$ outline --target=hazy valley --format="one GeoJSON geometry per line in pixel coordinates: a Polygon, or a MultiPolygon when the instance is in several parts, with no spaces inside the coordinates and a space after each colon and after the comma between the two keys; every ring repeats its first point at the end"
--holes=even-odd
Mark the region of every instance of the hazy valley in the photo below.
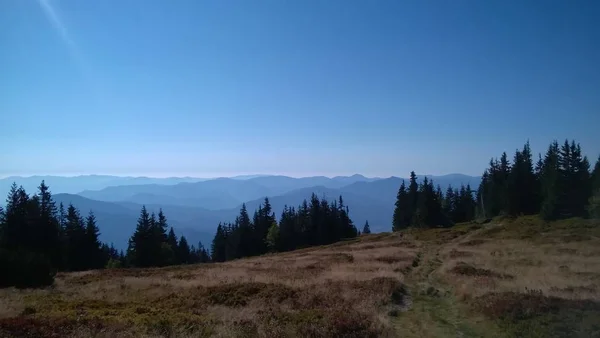
{"type": "MultiPolygon", "coordinates": [[[[368,220],[374,232],[389,231],[396,197],[402,178],[368,178],[361,175],[345,176],[329,178],[325,176],[298,178],[262,175],[227,178],[206,179],[198,178],[157,178],[90,175],[74,177],[42,176],[26,177],[11,177],[0,179],[1,196],[5,196],[13,182],[24,187],[28,191],[35,191],[41,180],[45,180],[50,189],[57,204],[62,202],[66,206],[71,203],[85,214],[91,210],[95,213],[103,242],[112,243],[119,249],[126,249],[129,237],[134,230],[142,204],[155,213],[161,208],[169,218],[169,224],[175,228],[177,233],[185,235],[191,243],[202,242],[205,246],[209,245],[219,222],[233,222],[244,202],[249,210],[254,212],[267,196],[278,219],[285,205],[295,208],[314,193],[329,200],[336,200],[342,195],[356,226],[360,227],[368,220]]],[[[427,176],[444,190],[450,185],[455,188],[469,184],[475,191],[482,178],[459,174],[440,176],[427,176]]]]}

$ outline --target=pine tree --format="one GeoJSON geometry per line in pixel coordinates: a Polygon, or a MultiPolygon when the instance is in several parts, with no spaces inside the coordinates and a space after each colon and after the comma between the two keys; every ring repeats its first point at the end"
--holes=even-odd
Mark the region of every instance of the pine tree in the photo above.
{"type": "Polygon", "coordinates": [[[299,233],[297,225],[297,217],[295,212],[293,208],[290,208],[286,205],[285,205],[281,216],[279,225],[280,235],[281,250],[283,251],[294,250],[298,242],[300,233],[299,233]]]}
{"type": "Polygon", "coordinates": [[[446,191],[446,192],[443,204],[443,212],[454,222],[456,222],[454,217],[455,213],[455,198],[454,191],[451,185],[449,185],[446,191]]]}
{"type": "Polygon", "coordinates": [[[163,247],[163,252],[166,252],[163,257],[167,265],[172,264],[172,265],[181,263],[177,260],[177,256],[176,254],[178,246],[178,240],[173,228],[171,227],[168,233],[166,241],[164,244],[166,244],[166,247],[163,247]]]}
{"type": "Polygon", "coordinates": [[[590,178],[592,195],[589,200],[587,210],[590,217],[595,218],[600,218],[600,155],[596,162],[590,178]]]}
{"type": "Polygon", "coordinates": [[[367,220],[364,225],[362,232],[364,234],[370,234],[371,232],[370,227],[368,221],[369,220],[367,220]]]}
{"type": "Polygon", "coordinates": [[[592,190],[592,191],[597,192],[600,188],[600,156],[599,156],[596,162],[593,170],[591,174],[590,179],[592,190]]]}
{"type": "Polygon", "coordinates": [[[129,245],[127,255],[130,264],[137,267],[149,267],[154,265],[157,257],[153,257],[152,238],[153,240],[153,231],[151,218],[145,206],[142,207],[135,231],[129,241],[129,245]]]}
{"type": "Polygon", "coordinates": [[[506,210],[508,214],[513,215],[538,213],[539,207],[536,178],[531,157],[531,153],[528,141],[522,151],[517,150],[514,157],[508,183],[508,200],[506,210]]]}
{"type": "MultiPolygon", "coordinates": [[[[419,200],[419,185],[417,182],[417,177],[414,171],[411,171],[410,175],[410,179],[408,191],[408,196],[407,209],[408,213],[406,217],[410,225],[415,219],[415,213],[417,212],[419,200]]],[[[416,217],[417,219],[420,217],[416,217]]]]}
{"type": "Polygon", "coordinates": [[[191,254],[190,248],[186,239],[185,236],[181,236],[181,237],[178,244],[178,261],[182,264],[186,264],[190,263],[190,252],[191,254]]]}
{"type": "Polygon", "coordinates": [[[66,252],[67,250],[67,268],[72,271],[79,271],[84,270],[88,267],[86,261],[89,257],[86,256],[88,252],[86,250],[86,234],[85,223],[78,210],[71,204],[68,205],[67,211],[65,232],[67,245],[66,252]]]}
{"type": "Polygon", "coordinates": [[[7,197],[6,204],[6,208],[4,211],[4,223],[2,229],[2,235],[0,235],[2,242],[0,246],[9,250],[28,249],[31,247],[28,236],[29,228],[28,216],[27,215],[29,201],[29,197],[22,187],[17,187],[16,183],[13,183],[7,197]]]}
{"type": "Polygon", "coordinates": [[[395,208],[393,216],[393,220],[392,231],[398,231],[408,227],[410,222],[411,208],[410,198],[406,190],[405,183],[403,179],[397,195],[397,199],[395,204],[395,208]]]}
{"type": "Polygon", "coordinates": [[[211,247],[211,257],[214,262],[224,262],[226,259],[226,242],[227,240],[225,230],[222,224],[219,222],[211,247]]]}
{"type": "Polygon", "coordinates": [[[162,210],[160,207],[157,220],[156,227],[158,234],[159,239],[162,243],[167,241],[167,234],[168,224],[167,219],[162,210]]]}
{"type": "Polygon", "coordinates": [[[542,218],[547,220],[556,219],[559,215],[561,188],[560,158],[558,142],[554,141],[549,147],[545,156],[543,166],[540,175],[542,198],[540,214],[542,218]]]}
{"type": "Polygon", "coordinates": [[[98,269],[104,267],[107,261],[103,258],[102,249],[102,244],[99,239],[99,230],[96,224],[96,219],[94,214],[91,210],[86,218],[85,239],[85,246],[86,256],[88,259],[86,266],[87,268],[98,269]]]}

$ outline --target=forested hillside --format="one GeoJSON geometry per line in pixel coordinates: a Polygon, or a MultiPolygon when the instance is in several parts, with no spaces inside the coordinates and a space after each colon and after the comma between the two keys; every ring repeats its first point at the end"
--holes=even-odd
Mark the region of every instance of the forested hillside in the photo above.
{"type": "Polygon", "coordinates": [[[544,156],[539,154],[535,165],[529,142],[524,145],[522,149],[516,151],[511,162],[505,152],[499,158],[492,158],[482,176],[481,183],[475,192],[469,185],[456,188],[449,186],[443,195],[441,186],[435,186],[433,181],[425,179],[418,185],[416,174],[412,172],[408,185],[403,181],[398,191],[393,220],[392,229],[396,231],[410,227],[425,227],[450,226],[455,223],[469,221],[476,217],[489,218],[500,215],[514,216],[535,214],[539,213],[543,219],[548,220],[571,217],[595,217],[599,216],[600,184],[600,156],[591,172],[588,158],[583,155],[580,145],[574,141],[565,140],[561,147],[556,140],[550,144],[544,156]]]}

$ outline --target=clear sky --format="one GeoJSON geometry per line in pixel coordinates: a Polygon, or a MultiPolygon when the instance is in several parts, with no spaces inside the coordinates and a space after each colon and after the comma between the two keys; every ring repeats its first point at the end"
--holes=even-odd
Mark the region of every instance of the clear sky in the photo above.
{"type": "Polygon", "coordinates": [[[100,0],[0,0],[0,176],[42,174],[97,174],[210,177],[254,173],[275,173],[295,176],[361,174],[372,176],[406,176],[410,170],[431,174],[461,173],[480,174],[491,157],[513,152],[529,138],[534,151],[543,151],[552,139],[576,138],[590,157],[596,159],[600,151],[600,1],[413,0],[409,1],[317,0],[100,0]]]}

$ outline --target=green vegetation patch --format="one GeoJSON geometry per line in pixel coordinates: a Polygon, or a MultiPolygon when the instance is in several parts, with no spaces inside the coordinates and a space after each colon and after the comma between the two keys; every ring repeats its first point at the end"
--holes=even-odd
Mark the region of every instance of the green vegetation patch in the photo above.
{"type": "Polygon", "coordinates": [[[508,280],[514,279],[514,276],[506,274],[502,274],[489,270],[490,269],[477,268],[467,263],[463,262],[458,262],[450,271],[455,274],[473,277],[489,277],[501,279],[510,279],[508,280]]]}
{"type": "Polygon", "coordinates": [[[375,323],[371,316],[352,309],[336,308],[329,308],[325,309],[311,309],[286,312],[270,310],[261,313],[260,320],[267,336],[279,337],[284,336],[317,337],[346,337],[350,338],[357,337],[377,337],[381,336],[383,329],[375,323]]]}
{"type": "Polygon", "coordinates": [[[233,283],[206,288],[205,292],[208,302],[213,305],[222,305],[232,307],[239,307],[246,306],[251,300],[259,299],[265,302],[280,303],[286,300],[292,300],[296,299],[298,295],[298,291],[282,284],[266,283],[233,283]]]}
{"type": "Polygon", "coordinates": [[[589,300],[572,300],[553,297],[543,295],[541,291],[529,291],[525,293],[508,292],[498,293],[490,293],[474,299],[472,303],[475,308],[489,318],[498,320],[509,336],[520,337],[590,337],[597,336],[600,331],[600,302],[589,300]]]}

